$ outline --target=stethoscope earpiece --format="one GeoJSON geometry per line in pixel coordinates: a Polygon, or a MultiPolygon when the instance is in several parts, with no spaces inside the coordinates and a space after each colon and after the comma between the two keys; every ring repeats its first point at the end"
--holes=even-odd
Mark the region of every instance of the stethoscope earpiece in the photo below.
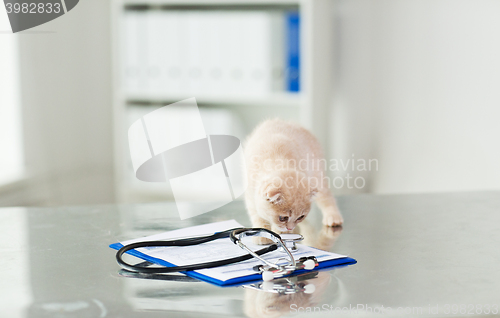
{"type": "Polygon", "coordinates": [[[271,271],[267,271],[267,270],[262,272],[262,277],[263,281],[267,282],[273,280],[275,278],[273,272],[271,271]]]}
{"type": "Polygon", "coordinates": [[[316,264],[313,260],[309,259],[307,260],[303,263],[304,265],[304,269],[309,270],[311,270],[315,268],[316,264]]]}

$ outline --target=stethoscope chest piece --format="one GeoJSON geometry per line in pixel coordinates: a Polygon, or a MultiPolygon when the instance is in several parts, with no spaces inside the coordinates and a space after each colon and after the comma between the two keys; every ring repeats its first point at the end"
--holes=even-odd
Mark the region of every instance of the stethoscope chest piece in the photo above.
{"type": "MultiPolygon", "coordinates": [[[[298,234],[281,234],[280,236],[286,247],[289,251],[293,253],[297,251],[298,249],[296,243],[300,242],[305,239],[302,235],[298,234]]],[[[277,249],[280,251],[286,253],[286,252],[282,246],[281,246],[277,249]]]]}
{"type": "Polygon", "coordinates": [[[299,234],[285,234],[279,235],[269,230],[260,228],[254,228],[252,229],[239,229],[232,232],[230,238],[234,243],[250,253],[250,254],[264,263],[264,265],[258,265],[254,267],[254,270],[260,272],[264,281],[268,281],[292,274],[296,270],[311,270],[318,266],[318,260],[314,257],[301,257],[297,262],[291,252],[298,249],[296,243],[303,240],[303,237],[299,234]],[[241,241],[245,237],[254,237],[256,236],[265,237],[275,242],[279,249],[287,254],[289,262],[284,265],[280,265],[272,263],[256,254],[241,241]]]}

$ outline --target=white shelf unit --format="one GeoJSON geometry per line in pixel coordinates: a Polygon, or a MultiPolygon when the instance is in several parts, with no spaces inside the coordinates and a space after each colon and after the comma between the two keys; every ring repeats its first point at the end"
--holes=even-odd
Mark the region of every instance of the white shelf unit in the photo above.
{"type": "Polygon", "coordinates": [[[278,92],[262,97],[233,96],[229,97],[194,95],[200,108],[215,108],[228,109],[238,114],[242,120],[243,136],[249,133],[257,123],[266,118],[277,117],[298,121],[317,136],[328,155],[330,106],[333,100],[334,22],[333,1],[329,0],[208,0],[112,0],[112,33],[114,88],[114,141],[116,198],[118,202],[139,202],[163,200],[171,198],[168,185],[150,184],[135,180],[130,164],[127,136],[129,105],[133,104],[148,107],[160,107],[192,96],[156,94],[141,94],[135,95],[125,94],[122,85],[121,60],[123,56],[120,40],[120,23],[127,6],[148,6],[148,9],[175,10],[194,10],[205,9],[256,10],[297,8],[300,16],[300,93],[278,92]]]}

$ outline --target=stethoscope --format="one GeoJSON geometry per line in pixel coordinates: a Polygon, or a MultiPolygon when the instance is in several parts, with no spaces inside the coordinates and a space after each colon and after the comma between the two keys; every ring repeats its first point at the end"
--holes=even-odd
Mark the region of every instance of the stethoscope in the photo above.
{"type": "Polygon", "coordinates": [[[264,281],[268,281],[292,274],[296,270],[311,270],[318,266],[318,261],[314,256],[308,257],[303,257],[296,261],[291,253],[298,250],[296,243],[304,238],[299,234],[284,234],[281,236],[269,230],[262,228],[236,228],[217,233],[210,235],[197,237],[176,239],[167,241],[149,241],[134,243],[125,246],[119,249],[116,255],[117,263],[126,270],[133,272],[155,274],[198,270],[228,265],[248,260],[255,257],[265,264],[255,266],[253,269],[261,274],[264,281]],[[157,247],[188,246],[200,244],[227,237],[235,244],[249,253],[241,256],[215,261],[203,263],[171,267],[151,268],[128,264],[122,259],[122,255],[126,252],[133,249],[148,247],[157,247]],[[258,237],[256,236],[268,238],[275,243],[254,252],[241,241],[246,237],[258,237]],[[288,263],[283,265],[273,263],[266,260],[260,256],[278,249],[288,255],[288,263]]]}

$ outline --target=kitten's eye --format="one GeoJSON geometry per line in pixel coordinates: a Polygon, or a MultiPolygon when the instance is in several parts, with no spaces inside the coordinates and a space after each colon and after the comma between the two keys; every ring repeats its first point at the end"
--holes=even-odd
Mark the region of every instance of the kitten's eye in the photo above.
{"type": "Polygon", "coordinates": [[[279,216],[279,221],[282,222],[287,222],[289,218],[290,217],[284,216],[279,216]]]}
{"type": "Polygon", "coordinates": [[[298,221],[302,220],[305,216],[306,215],[304,215],[300,216],[297,220],[298,221]]]}

